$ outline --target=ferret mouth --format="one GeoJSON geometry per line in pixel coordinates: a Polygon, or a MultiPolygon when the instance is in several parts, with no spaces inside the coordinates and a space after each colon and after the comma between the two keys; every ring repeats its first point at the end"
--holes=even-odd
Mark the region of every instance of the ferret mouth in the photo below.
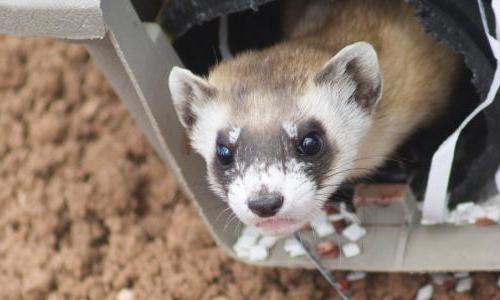
{"type": "Polygon", "coordinates": [[[260,230],[263,234],[270,235],[282,235],[291,234],[301,226],[298,221],[291,218],[281,217],[274,217],[258,221],[255,225],[255,227],[260,230]]]}

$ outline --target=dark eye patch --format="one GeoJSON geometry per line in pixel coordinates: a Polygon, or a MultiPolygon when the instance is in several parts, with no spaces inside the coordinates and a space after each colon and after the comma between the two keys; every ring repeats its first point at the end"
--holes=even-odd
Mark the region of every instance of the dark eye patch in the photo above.
{"type": "Polygon", "coordinates": [[[299,161],[306,161],[306,173],[314,180],[318,187],[331,175],[330,169],[333,161],[334,161],[337,150],[334,143],[326,134],[325,128],[321,122],[315,119],[311,119],[309,120],[305,120],[297,124],[297,138],[291,139],[291,142],[295,144],[297,148],[304,147],[304,143],[311,144],[309,151],[312,151],[312,155],[303,155],[299,149],[296,154],[299,161]],[[313,137],[321,139],[321,145],[316,145],[316,141],[308,139],[313,137]],[[321,149],[316,149],[321,146],[321,149]]]}
{"type": "Polygon", "coordinates": [[[216,143],[216,147],[213,154],[214,158],[211,166],[212,174],[220,184],[225,192],[227,192],[228,185],[238,176],[239,172],[236,168],[234,164],[235,158],[238,152],[238,142],[234,143],[230,143],[229,135],[230,129],[222,129],[217,134],[216,143]]]}

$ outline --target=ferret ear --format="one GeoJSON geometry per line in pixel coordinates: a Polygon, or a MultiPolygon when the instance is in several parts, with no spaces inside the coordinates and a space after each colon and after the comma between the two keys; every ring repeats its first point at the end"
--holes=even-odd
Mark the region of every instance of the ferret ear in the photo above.
{"type": "Polygon", "coordinates": [[[375,50],[369,43],[363,42],[358,42],[347,46],[341,50],[331,59],[326,64],[320,72],[315,75],[314,79],[315,85],[350,85],[354,83],[355,89],[353,96],[354,100],[364,109],[371,112],[373,108],[382,95],[382,74],[379,65],[377,55],[375,50]]]}
{"type": "Polygon", "coordinates": [[[182,124],[186,129],[191,130],[193,126],[196,122],[197,118],[193,110],[194,106],[204,103],[216,95],[216,88],[210,84],[204,79],[195,75],[189,70],[177,67],[173,67],[170,73],[168,83],[173,102],[178,116],[182,124]]]}

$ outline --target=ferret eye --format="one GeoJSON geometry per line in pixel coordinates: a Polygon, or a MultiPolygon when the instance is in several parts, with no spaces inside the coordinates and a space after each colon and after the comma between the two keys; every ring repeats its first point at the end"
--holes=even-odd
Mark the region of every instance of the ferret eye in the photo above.
{"type": "Polygon", "coordinates": [[[216,147],[216,154],[218,159],[221,164],[226,166],[231,164],[234,160],[234,156],[232,150],[226,146],[221,144],[218,144],[216,147]]]}
{"type": "Polygon", "coordinates": [[[311,156],[316,154],[320,152],[323,146],[323,141],[322,139],[317,132],[311,132],[304,136],[304,137],[299,144],[297,148],[299,154],[307,156],[311,156]]]}

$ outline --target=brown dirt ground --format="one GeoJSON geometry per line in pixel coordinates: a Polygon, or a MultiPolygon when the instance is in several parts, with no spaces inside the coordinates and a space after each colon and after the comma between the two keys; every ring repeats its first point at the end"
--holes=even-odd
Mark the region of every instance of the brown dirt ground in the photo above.
{"type": "MultiPolygon", "coordinates": [[[[335,295],[316,271],[259,268],[233,261],[217,248],[193,206],[178,192],[174,180],[162,164],[83,47],[45,39],[22,39],[0,36],[0,299],[115,299],[120,289],[129,288],[137,299],[330,299],[335,295]]],[[[372,274],[351,286],[355,299],[413,299],[417,289],[427,280],[425,275],[372,274]]],[[[460,294],[438,290],[435,299],[500,299],[493,274],[474,274],[475,287],[472,293],[460,294]]]]}

